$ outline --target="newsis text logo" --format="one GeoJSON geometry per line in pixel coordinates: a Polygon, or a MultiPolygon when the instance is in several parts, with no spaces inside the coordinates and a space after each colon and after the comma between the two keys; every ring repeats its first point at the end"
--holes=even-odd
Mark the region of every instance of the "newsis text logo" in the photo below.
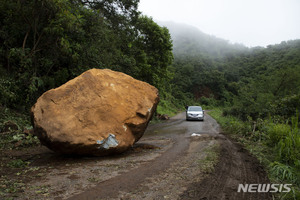
{"type": "Polygon", "coordinates": [[[239,184],[237,193],[238,192],[242,192],[247,193],[245,192],[256,193],[254,192],[261,193],[265,193],[269,192],[274,193],[279,192],[283,192],[287,193],[291,191],[291,188],[292,184],[239,184]]]}

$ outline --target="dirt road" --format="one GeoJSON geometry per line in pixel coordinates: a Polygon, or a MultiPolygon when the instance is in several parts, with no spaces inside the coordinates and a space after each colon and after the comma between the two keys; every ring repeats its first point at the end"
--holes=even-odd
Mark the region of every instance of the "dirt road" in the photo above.
{"type": "Polygon", "coordinates": [[[228,199],[238,200],[243,199],[250,200],[271,199],[270,193],[237,193],[238,184],[269,183],[265,173],[258,161],[251,156],[239,145],[233,142],[220,133],[220,128],[214,119],[207,115],[204,122],[192,121],[185,121],[185,114],[182,113],[163,123],[150,125],[142,139],[129,151],[121,155],[101,158],[89,157],[68,157],[55,154],[43,147],[36,151],[8,152],[1,154],[2,159],[9,155],[14,158],[25,158],[31,164],[20,174],[16,176],[16,171],[6,167],[6,173],[0,176],[9,179],[16,179],[16,181],[25,183],[22,188],[13,194],[16,199],[92,199],[188,199],[228,199]],[[192,137],[193,132],[199,135],[192,137]]]}

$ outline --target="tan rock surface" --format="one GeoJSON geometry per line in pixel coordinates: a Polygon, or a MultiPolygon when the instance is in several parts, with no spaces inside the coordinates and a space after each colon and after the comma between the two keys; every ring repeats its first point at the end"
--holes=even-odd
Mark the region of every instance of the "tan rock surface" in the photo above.
{"type": "Polygon", "coordinates": [[[112,153],[119,153],[125,151],[141,138],[155,110],[159,100],[158,94],[158,90],[154,87],[144,82],[135,79],[125,74],[105,69],[91,69],[61,86],[46,92],[39,98],[31,110],[32,121],[34,126],[34,131],[42,143],[54,151],[69,154],[92,155],[100,156],[112,153]]]}

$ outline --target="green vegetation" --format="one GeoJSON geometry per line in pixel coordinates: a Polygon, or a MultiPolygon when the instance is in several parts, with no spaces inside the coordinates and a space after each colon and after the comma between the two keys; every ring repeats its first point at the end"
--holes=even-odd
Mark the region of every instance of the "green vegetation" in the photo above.
{"type": "Polygon", "coordinates": [[[0,0],[0,7],[1,18],[0,39],[1,43],[0,50],[0,105],[22,111],[27,111],[41,94],[47,90],[59,86],[74,77],[91,68],[108,68],[125,73],[156,86],[162,90],[169,81],[171,74],[168,70],[173,58],[171,38],[168,29],[158,26],[151,18],[142,15],[137,9],[138,1],[134,0],[127,1],[121,0],[106,1],[102,0],[87,1],[79,0],[46,0],[10,1],[0,0]]]}
{"type": "Polygon", "coordinates": [[[268,171],[269,177],[272,182],[278,183],[293,184],[293,191],[288,194],[282,194],[278,195],[278,198],[283,199],[299,199],[300,195],[300,140],[300,130],[298,126],[298,121],[297,117],[292,117],[290,123],[285,123],[275,122],[270,119],[254,121],[250,120],[244,121],[232,116],[223,116],[222,113],[223,113],[222,109],[217,108],[209,113],[213,117],[220,123],[224,131],[229,134],[235,139],[246,146],[249,151],[258,158],[268,171]]]}
{"type": "Polygon", "coordinates": [[[20,159],[15,159],[17,160],[13,160],[8,163],[8,167],[17,168],[22,168],[26,167],[29,163],[30,162],[24,162],[24,161],[20,159]]]}
{"type": "Polygon", "coordinates": [[[216,165],[219,160],[220,151],[220,147],[219,144],[212,144],[214,145],[210,146],[204,150],[204,151],[206,155],[204,159],[203,160],[199,160],[199,166],[204,173],[209,173],[207,174],[213,173],[216,165]]]}
{"type": "Polygon", "coordinates": [[[39,145],[40,143],[37,137],[32,134],[29,130],[33,128],[30,124],[29,114],[22,114],[8,108],[0,107],[0,150],[7,149],[16,149],[25,148],[27,147],[39,145]]]}

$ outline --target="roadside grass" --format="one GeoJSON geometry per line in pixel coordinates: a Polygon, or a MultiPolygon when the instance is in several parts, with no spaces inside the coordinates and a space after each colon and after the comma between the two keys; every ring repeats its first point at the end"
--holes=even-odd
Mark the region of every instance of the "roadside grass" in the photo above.
{"type": "Polygon", "coordinates": [[[199,165],[200,168],[203,173],[208,174],[213,173],[215,169],[215,167],[219,159],[220,151],[220,145],[217,143],[211,146],[210,146],[204,150],[205,155],[206,154],[205,158],[198,161],[199,165]]]}
{"type": "Polygon", "coordinates": [[[220,124],[224,132],[240,143],[244,145],[249,152],[256,157],[265,168],[272,183],[283,184],[292,184],[292,191],[288,193],[277,193],[275,196],[276,199],[292,200],[296,200],[300,199],[300,131],[297,117],[290,119],[289,123],[282,124],[282,123],[272,121],[272,119],[265,120],[259,119],[255,121],[249,119],[246,121],[242,121],[230,115],[224,116],[222,108],[215,108],[208,113],[220,124]]]}

